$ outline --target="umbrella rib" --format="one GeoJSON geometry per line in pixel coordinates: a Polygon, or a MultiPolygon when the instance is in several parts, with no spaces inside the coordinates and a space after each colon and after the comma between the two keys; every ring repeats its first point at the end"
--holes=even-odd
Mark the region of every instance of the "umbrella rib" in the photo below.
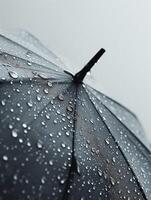
{"type": "MultiPolygon", "coordinates": [[[[128,112],[137,120],[137,116],[130,110],[118,102],[116,100],[112,99],[106,95],[102,93],[99,91],[98,91],[90,86],[88,84],[87,87],[91,89],[92,90],[93,90],[100,95],[101,95],[110,100],[111,101],[112,101],[116,104],[124,109],[128,112]]],[[[96,98],[98,99],[97,96],[96,98]]]]}
{"type": "Polygon", "coordinates": [[[18,43],[15,41],[14,41],[11,39],[1,34],[0,35],[1,37],[13,43],[14,44],[15,44],[27,51],[29,51],[30,50],[30,52],[43,59],[49,63],[53,64],[54,66],[62,70],[61,68],[49,60],[48,60],[45,58],[41,56],[33,51],[18,43]]]}
{"type": "MultiPolygon", "coordinates": [[[[109,107],[106,107],[103,103],[103,105],[115,118],[119,121],[120,121],[120,122],[126,129],[130,134],[131,132],[131,136],[135,138],[140,144],[141,142],[141,144],[143,147],[145,151],[146,151],[151,155],[150,151],[149,150],[141,141],[132,131],[128,129],[128,128],[123,122],[118,119],[114,113],[107,108],[109,107]]],[[[147,160],[150,161],[151,162],[150,160],[149,160],[148,160],[148,157],[144,154],[145,153],[141,151],[143,155],[147,158],[147,160]]],[[[134,144],[136,145],[130,138],[129,136],[130,141],[134,144]]]]}
{"type": "MultiPolygon", "coordinates": [[[[147,153],[151,155],[150,151],[149,151],[148,147],[146,147],[140,139],[129,129],[128,128],[123,122],[119,120],[117,116],[104,104],[101,102],[102,105],[116,118],[126,129],[131,135],[131,136],[135,138],[137,142],[138,140],[139,144],[140,142],[142,146],[145,151],[147,151],[147,153]]],[[[145,153],[141,151],[142,153],[147,159],[148,161],[148,158],[145,154],[145,153]]],[[[130,142],[133,142],[133,144],[137,145],[130,139],[130,137],[128,138],[132,141],[130,142]]],[[[96,96],[97,100],[100,100],[97,98],[96,96]]]]}
{"type": "MultiPolygon", "coordinates": [[[[30,77],[21,79],[17,80],[14,80],[10,79],[10,80],[6,79],[4,80],[0,80],[0,84],[10,84],[11,81],[14,83],[12,84],[16,83],[14,84],[19,84],[21,80],[22,81],[26,83],[31,82],[31,80],[30,79],[32,78],[32,82],[33,81],[38,81],[42,79],[38,78],[34,78],[32,77],[30,78],[30,77]]],[[[45,81],[50,81],[54,84],[68,84],[72,82],[70,81],[63,81],[65,80],[61,81],[60,79],[56,80],[58,79],[53,79],[49,78],[45,81]]],[[[39,81],[38,83],[40,83],[39,81]]]]}
{"type": "Polygon", "coordinates": [[[77,164],[76,159],[74,154],[75,150],[75,140],[76,124],[76,107],[77,101],[76,103],[77,99],[78,88],[76,85],[75,101],[74,113],[73,120],[73,131],[72,146],[72,155],[71,162],[71,166],[69,170],[68,176],[66,182],[67,182],[65,187],[63,195],[62,200],[68,200],[69,196],[69,193],[67,192],[70,185],[71,181],[73,181],[74,176],[74,172],[76,172],[77,166],[77,164]]]}
{"type": "MultiPolygon", "coordinates": [[[[130,130],[123,122],[119,120],[117,116],[104,104],[100,101],[101,104],[115,117],[126,129],[126,131],[127,129],[130,134],[131,132],[131,136],[135,138],[138,142],[140,142],[143,147],[147,152],[148,153],[151,155],[150,150],[149,151],[148,147],[146,147],[143,143],[133,132],[133,131],[130,130]]],[[[135,117],[135,114],[131,113],[131,111],[130,111],[126,108],[125,107],[124,108],[128,110],[126,111],[128,111],[132,114],[133,114],[133,115],[137,120],[137,117],[135,117]]],[[[113,101],[123,107],[123,106],[117,102],[113,100],[113,101]]],[[[99,102],[99,100],[95,95],[95,97],[99,102]]],[[[147,156],[142,152],[145,157],[147,156]]],[[[107,98],[111,99],[108,97],[107,97],[107,98]]]]}
{"type": "Polygon", "coordinates": [[[89,96],[86,90],[84,90],[86,94],[87,95],[89,100],[100,117],[101,121],[102,121],[112,137],[114,141],[118,147],[122,155],[128,166],[131,170],[131,171],[137,182],[137,184],[139,188],[142,193],[143,198],[146,200],[147,200],[146,194],[144,192],[138,179],[137,176],[136,176],[134,171],[131,167],[123,151],[117,142],[115,138],[108,127],[106,123],[103,119],[96,107],[95,105],[89,96]]]}
{"type": "MultiPolygon", "coordinates": [[[[30,63],[39,67],[41,67],[45,69],[48,69],[48,72],[52,70],[54,72],[57,74],[58,73],[60,75],[67,75],[67,74],[60,71],[56,71],[56,70],[51,68],[44,65],[39,64],[31,61],[29,61],[30,63]]],[[[23,58],[13,55],[10,54],[4,51],[2,52],[9,56],[14,56],[18,59],[22,61],[23,61],[27,62],[28,61],[23,58]]],[[[25,69],[39,71],[36,69],[34,69],[29,66],[28,68],[24,67],[19,68],[20,69],[25,69]]],[[[12,67],[18,68],[14,66],[12,67]]],[[[41,71],[44,72],[46,71],[41,71]]]]}

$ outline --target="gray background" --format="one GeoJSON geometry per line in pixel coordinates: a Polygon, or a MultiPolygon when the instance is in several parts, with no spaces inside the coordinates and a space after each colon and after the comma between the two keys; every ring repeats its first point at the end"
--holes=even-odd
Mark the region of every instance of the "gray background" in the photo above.
{"type": "Polygon", "coordinates": [[[26,29],[35,35],[49,48],[62,58],[62,59],[67,65],[67,69],[74,73],[78,71],[100,47],[104,47],[107,52],[99,62],[93,69],[90,76],[86,80],[87,82],[106,94],[119,101],[137,114],[143,125],[149,139],[151,140],[151,111],[151,55],[151,0],[96,0],[0,0],[0,28],[5,30],[16,29],[26,29]]]}

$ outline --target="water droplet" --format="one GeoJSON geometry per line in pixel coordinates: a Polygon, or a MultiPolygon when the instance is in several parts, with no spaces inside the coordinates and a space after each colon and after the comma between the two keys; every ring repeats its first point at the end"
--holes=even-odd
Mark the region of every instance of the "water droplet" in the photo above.
{"type": "Polygon", "coordinates": [[[29,59],[31,55],[32,53],[32,52],[28,50],[26,53],[26,55],[29,59]]]}
{"type": "Polygon", "coordinates": [[[66,146],[63,142],[61,145],[62,148],[65,148],[66,146]]]}
{"type": "Polygon", "coordinates": [[[11,78],[16,79],[18,78],[18,74],[17,73],[13,71],[10,71],[8,72],[11,78]]]}
{"type": "Polygon", "coordinates": [[[50,120],[48,119],[50,119],[50,115],[48,114],[46,114],[46,119],[50,120]]]}
{"type": "Polygon", "coordinates": [[[12,132],[12,137],[17,138],[18,136],[18,130],[17,129],[13,129],[12,132]]]}
{"type": "Polygon", "coordinates": [[[39,140],[37,143],[37,146],[40,150],[43,146],[42,143],[43,142],[39,140]]]}
{"type": "Polygon", "coordinates": [[[27,128],[27,125],[28,124],[24,123],[22,124],[23,128],[27,128]]]}
{"type": "Polygon", "coordinates": [[[109,144],[109,139],[107,138],[106,137],[105,141],[108,146],[109,144]]]}
{"type": "Polygon", "coordinates": [[[102,170],[100,169],[98,169],[98,175],[101,176],[102,176],[102,170]]]}
{"type": "Polygon", "coordinates": [[[49,91],[48,88],[46,88],[43,90],[45,94],[48,94],[49,91]]]}
{"type": "Polygon", "coordinates": [[[64,98],[63,94],[59,94],[58,97],[59,100],[63,101],[64,99],[64,98]]]}
{"type": "Polygon", "coordinates": [[[61,182],[59,183],[64,184],[65,183],[65,179],[63,179],[59,181],[61,182]]]}
{"type": "Polygon", "coordinates": [[[27,65],[30,66],[33,64],[29,61],[27,61],[27,65]]]}
{"type": "Polygon", "coordinates": [[[34,106],[33,105],[33,103],[34,102],[31,101],[27,102],[27,105],[30,107],[34,106]]]}
{"type": "Polygon", "coordinates": [[[52,87],[52,82],[48,81],[47,84],[49,87],[52,87]]]}
{"type": "Polygon", "coordinates": [[[8,160],[8,157],[5,155],[3,155],[3,160],[6,161],[8,160]]]}
{"type": "Polygon", "coordinates": [[[73,107],[70,105],[67,106],[67,111],[72,112],[73,111],[73,107]]]}
{"type": "Polygon", "coordinates": [[[13,176],[14,181],[15,180],[19,179],[18,178],[16,174],[13,176]]]}
{"type": "Polygon", "coordinates": [[[115,164],[115,162],[116,160],[114,156],[112,159],[115,164]]]}
{"type": "Polygon", "coordinates": [[[6,104],[6,100],[2,100],[1,102],[2,106],[5,106],[6,104]]]}
{"type": "Polygon", "coordinates": [[[115,184],[116,183],[114,178],[112,177],[110,177],[111,184],[114,186],[115,184]]]}
{"type": "Polygon", "coordinates": [[[44,177],[41,178],[41,183],[44,184],[46,180],[46,178],[44,177]]]}
{"type": "Polygon", "coordinates": [[[65,134],[66,134],[67,137],[68,135],[69,137],[70,133],[68,130],[65,134]]]}
{"type": "Polygon", "coordinates": [[[53,161],[51,159],[49,162],[50,163],[48,164],[52,166],[53,165],[53,161]]]}
{"type": "Polygon", "coordinates": [[[41,101],[41,96],[39,95],[37,95],[36,99],[37,97],[37,101],[41,101]]]}

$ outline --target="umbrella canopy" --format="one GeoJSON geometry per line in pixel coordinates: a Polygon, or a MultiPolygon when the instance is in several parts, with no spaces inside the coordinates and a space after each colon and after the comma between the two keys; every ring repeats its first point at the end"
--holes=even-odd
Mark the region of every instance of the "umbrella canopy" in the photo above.
{"type": "Polygon", "coordinates": [[[141,125],[134,114],[120,104],[82,82],[86,74],[97,61],[104,52],[104,48],[100,50],[81,71],[74,76],[62,69],[64,65],[53,53],[45,48],[35,37],[28,33],[22,31],[21,33],[14,35],[6,34],[0,34],[0,200],[39,200],[43,199],[48,200],[86,200],[90,199],[95,200],[115,200],[119,199],[134,200],[140,200],[151,199],[151,155],[148,143],[145,139],[141,125]]]}

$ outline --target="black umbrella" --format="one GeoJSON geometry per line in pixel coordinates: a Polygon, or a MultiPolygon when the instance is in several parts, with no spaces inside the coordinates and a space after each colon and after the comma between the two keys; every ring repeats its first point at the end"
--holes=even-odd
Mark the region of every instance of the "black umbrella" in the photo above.
{"type": "Polygon", "coordinates": [[[0,35],[0,123],[0,200],[68,200],[86,200],[90,199],[97,200],[138,200],[151,199],[151,155],[148,144],[145,140],[143,131],[135,115],[118,103],[87,85],[82,82],[86,74],[97,61],[104,52],[104,48],[100,50],[81,71],[74,76],[58,67],[63,65],[53,53],[48,50],[34,37],[27,33],[23,32],[16,36],[5,34],[0,35]]]}

